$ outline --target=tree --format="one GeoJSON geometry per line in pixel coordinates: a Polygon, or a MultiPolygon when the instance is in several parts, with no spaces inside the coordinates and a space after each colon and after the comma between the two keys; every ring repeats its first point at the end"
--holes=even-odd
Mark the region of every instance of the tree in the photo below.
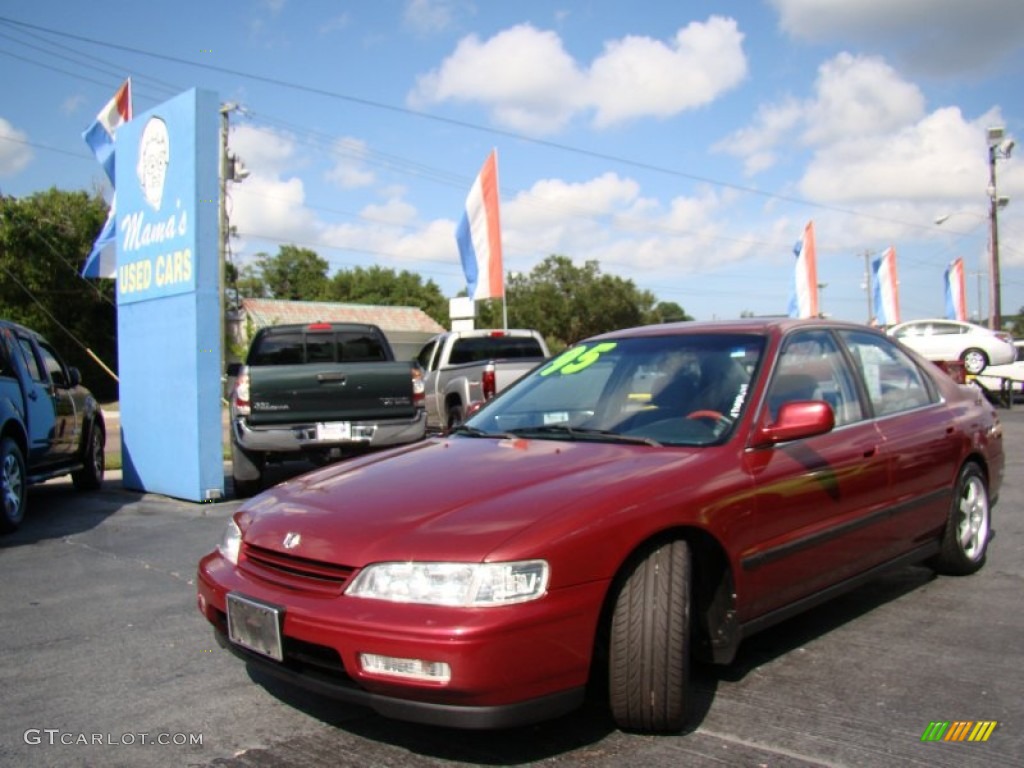
{"type": "MultiPolygon", "coordinates": [[[[506,298],[510,326],[535,328],[541,331],[553,349],[558,350],[590,335],[637,325],[691,319],[678,304],[664,302],[658,303],[651,292],[638,289],[632,281],[601,273],[598,261],[588,261],[581,267],[576,267],[568,257],[552,254],[527,275],[513,274],[506,278],[506,298]]],[[[501,301],[487,301],[478,306],[478,326],[501,327],[501,301]]]]}
{"type": "Polygon", "coordinates": [[[116,311],[113,280],[81,278],[80,272],[107,217],[108,206],[99,193],[91,196],[84,191],[66,192],[54,188],[20,199],[0,196],[0,315],[40,332],[57,347],[68,364],[80,368],[84,381],[101,401],[117,398],[117,382],[97,364],[86,350],[91,350],[109,368],[116,371],[116,311]]]}
{"type": "Polygon", "coordinates": [[[359,267],[337,272],[331,280],[325,297],[331,301],[389,306],[410,306],[419,308],[443,326],[447,326],[449,321],[448,302],[434,280],[427,280],[425,284],[419,275],[405,270],[397,274],[393,269],[374,266],[367,268],[359,267]]]}
{"type": "Polygon", "coordinates": [[[276,256],[272,257],[265,253],[257,254],[256,260],[263,286],[273,298],[288,300],[319,301],[325,299],[329,282],[327,276],[329,264],[314,251],[293,245],[283,245],[276,256]]]}
{"type": "Polygon", "coordinates": [[[647,314],[645,321],[646,324],[654,324],[687,321],[692,321],[694,318],[687,313],[681,306],[674,302],[658,302],[647,314]]]}
{"type": "Polygon", "coordinates": [[[225,265],[225,281],[230,290],[233,290],[237,300],[244,298],[267,298],[269,291],[264,281],[259,266],[254,264],[244,264],[240,270],[233,264],[229,262],[225,265]]]}
{"type": "Polygon", "coordinates": [[[1024,338],[1024,306],[1021,306],[1015,316],[1004,317],[1004,326],[1007,326],[1007,330],[1012,334],[1015,339],[1020,339],[1024,338]]]}

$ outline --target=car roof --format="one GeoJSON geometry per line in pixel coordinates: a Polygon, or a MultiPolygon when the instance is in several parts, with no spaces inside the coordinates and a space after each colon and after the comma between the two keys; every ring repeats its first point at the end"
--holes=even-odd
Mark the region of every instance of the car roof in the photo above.
{"type": "Polygon", "coordinates": [[[686,335],[698,333],[738,333],[767,335],[778,334],[785,334],[793,330],[806,328],[841,329],[868,331],[882,335],[880,330],[866,325],[852,322],[817,318],[803,319],[784,317],[763,317],[728,320],[700,321],[688,321],[640,326],[609,332],[592,337],[594,340],[665,335],[686,335]]]}
{"type": "Polygon", "coordinates": [[[23,334],[32,336],[38,339],[42,339],[44,338],[40,333],[14,321],[4,319],[0,319],[0,327],[6,327],[20,332],[23,334]]]}

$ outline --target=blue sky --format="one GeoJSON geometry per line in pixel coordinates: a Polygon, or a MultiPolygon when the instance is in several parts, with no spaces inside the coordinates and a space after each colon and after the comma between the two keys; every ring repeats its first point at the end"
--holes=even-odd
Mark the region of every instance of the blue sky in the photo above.
{"type": "MultiPolygon", "coordinates": [[[[832,317],[866,321],[865,256],[896,247],[903,319],[944,315],[943,272],[954,257],[965,260],[969,311],[988,316],[988,127],[1000,125],[1015,139],[1024,127],[1024,2],[1012,0],[738,0],[723,2],[384,0],[377,2],[271,0],[152,3],[6,0],[0,8],[0,193],[21,196],[52,187],[108,191],[81,134],[125,77],[132,76],[136,115],[194,86],[242,107],[231,115],[230,145],[251,174],[230,187],[229,214],[239,233],[231,257],[241,265],[288,242],[313,249],[330,263],[330,271],[373,264],[418,272],[452,297],[465,286],[453,235],[466,195],[489,150],[498,149],[505,271],[526,273],[552,253],[590,261],[702,319],[785,313],[792,293],[794,244],[809,219],[816,224],[821,309],[832,317]]],[[[1024,307],[1024,151],[997,163],[998,195],[1012,198],[999,219],[1003,315],[1024,307]]]]}

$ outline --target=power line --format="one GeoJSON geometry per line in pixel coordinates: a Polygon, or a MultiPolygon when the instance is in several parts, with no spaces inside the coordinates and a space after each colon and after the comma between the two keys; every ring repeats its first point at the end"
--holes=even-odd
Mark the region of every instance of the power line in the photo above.
{"type": "Polygon", "coordinates": [[[207,63],[200,63],[181,58],[44,27],[0,16],[0,22],[90,44],[182,65],[219,73],[371,108],[531,144],[673,177],[688,180],[815,209],[919,229],[930,229],[920,224],[862,212],[842,207],[813,202],[802,198],[765,191],[758,188],[710,178],[663,166],[529,136],[510,131],[412,109],[326,89],[207,63]]]}

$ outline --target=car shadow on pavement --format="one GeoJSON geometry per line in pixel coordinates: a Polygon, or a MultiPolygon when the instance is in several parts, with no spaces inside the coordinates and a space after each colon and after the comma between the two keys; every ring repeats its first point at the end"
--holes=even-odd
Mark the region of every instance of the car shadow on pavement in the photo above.
{"type": "MultiPolygon", "coordinates": [[[[354,735],[439,760],[461,761],[487,765],[516,765],[536,762],[579,750],[599,749],[602,754],[617,751],[616,727],[607,706],[607,694],[598,683],[581,708],[558,719],[524,727],[495,731],[469,731],[395,721],[379,716],[371,710],[320,696],[276,679],[253,667],[247,667],[251,679],[276,699],[320,721],[354,735]]],[[[763,666],[934,580],[932,570],[914,566],[896,571],[747,639],[732,664],[725,666],[699,663],[693,664],[690,720],[680,736],[696,731],[709,713],[720,685],[732,685],[763,666]]]]}
{"type": "Polygon", "coordinates": [[[748,638],[741,644],[736,658],[731,665],[710,667],[711,673],[717,681],[737,682],[758,668],[846,625],[884,605],[916,590],[938,578],[932,570],[924,566],[908,566],[879,577],[855,589],[748,638]]]}
{"type": "MultiPolygon", "coordinates": [[[[247,665],[249,677],[278,700],[322,722],[363,738],[436,759],[487,765],[523,765],[595,745],[617,730],[605,703],[589,696],[581,708],[557,719],[532,725],[500,730],[465,730],[393,720],[379,715],[368,708],[337,701],[289,684],[247,665]]],[[[254,750],[249,750],[247,757],[252,760],[254,750]]]]}
{"type": "Polygon", "coordinates": [[[140,494],[122,490],[111,481],[105,480],[100,491],[78,492],[69,480],[61,479],[28,488],[25,516],[17,531],[0,537],[0,549],[79,534],[97,527],[122,507],[135,501],[140,494]]]}

